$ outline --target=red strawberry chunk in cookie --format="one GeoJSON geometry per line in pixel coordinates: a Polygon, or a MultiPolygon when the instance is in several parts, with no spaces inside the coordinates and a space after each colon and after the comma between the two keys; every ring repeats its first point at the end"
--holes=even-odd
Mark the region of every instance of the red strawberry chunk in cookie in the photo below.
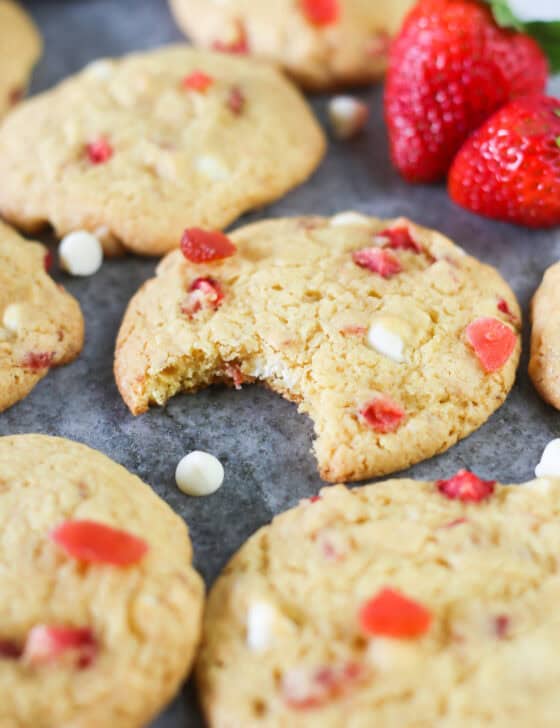
{"type": "Polygon", "coordinates": [[[102,164],[110,160],[113,155],[113,149],[109,142],[104,138],[102,137],[97,140],[86,145],[86,152],[90,162],[95,165],[102,164]]]}
{"type": "Polygon", "coordinates": [[[394,249],[408,250],[419,254],[422,253],[422,248],[411,236],[409,230],[405,227],[401,227],[399,228],[387,229],[379,233],[378,236],[385,238],[389,241],[385,246],[394,249]]]}
{"type": "Polygon", "coordinates": [[[145,555],[149,548],[145,541],[129,533],[94,521],[82,520],[71,520],[62,523],[50,533],[50,539],[63,549],[68,556],[82,562],[104,564],[121,567],[127,567],[138,563],[145,555]]]}
{"type": "Polygon", "coordinates": [[[186,89],[204,93],[214,82],[214,78],[203,72],[204,71],[195,70],[183,79],[183,87],[186,89]]]}
{"type": "Polygon", "coordinates": [[[22,367],[32,371],[39,371],[50,368],[54,361],[55,356],[53,352],[29,352],[24,358],[21,363],[22,367]]]}
{"type": "Polygon", "coordinates": [[[488,373],[495,372],[504,366],[514,351],[517,343],[517,336],[509,327],[497,319],[489,317],[483,317],[475,320],[467,327],[466,332],[467,341],[472,347],[483,369],[488,373]]]}
{"type": "Polygon", "coordinates": [[[243,111],[245,107],[246,98],[242,90],[239,87],[235,86],[231,88],[228,98],[227,105],[230,110],[234,115],[239,116],[243,111]]]}
{"type": "Polygon", "coordinates": [[[353,253],[353,261],[359,266],[378,274],[387,279],[401,272],[402,268],[400,261],[395,255],[388,251],[375,247],[370,247],[359,250],[353,253]]]}
{"type": "Polygon", "coordinates": [[[212,45],[213,50],[220,52],[229,53],[237,55],[243,55],[248,54],[250,50],[246,30],[244,25],[239,19],[237,22],[237,32],[236,36],[233,40],[227,41],[215,40],[212,45]]]}
{"type": "Polygon", "coordinates": [[[18,644],[12,641],[8,640],[4,640],[0,639],[0,660],[5,659],[19,659],[22,653],[22,651],[18,644]]]}
{"type": "Polygon", "coordinates": [[[225,295],[218,281],[210,277],[202,278],[196,278],[189,288],[189,294],[186,300],[181,307],[182,312],[188,316],[192,316],[204,309],[217,309],[220,305],[225,295]]]}
{"type": "Polygon", "coordinates": [[[405,411],[397,404],[387,396],[382,395],[372,400],[363,407],[360,412],[360,416],[367,425],[380,433],[384,434],[394,432],[399,428],[406,417],[405,411]]]}
{"type": "Polygon", "coordinates": [[[325,666],[309,671],[303,668],[291,670],[284,675],[283,684],[283,696],[286,703],[293,709],[304,710],[318,708],[350,691],[358,682],[364,679],[366,673],[365,669],[361,664],[354,662],[349,662],[343,665],[325,666]]]}
{"type": "Polygon", "coordinates": [[[97,653],[97,643],[91,629],[87,628],[73,628],[38,625],[29,632],[23,654],[24,659],[28,664],[39,665],[55,661],[68,653],[73,654],[76,666],[80,669],[84,669],[90,666],[97,653]]]}
{"type": "Polygon", "coordinates": [[[301,8],[308,21],[312,24],[318,26],[323,26],[335,23],[340,19],[341,9],[338,0],[301,0],[301,8]]]}
{"type": "Polygon", "coordinates": [[[193,263],[206,263],[224,259],[232,256],[236,251],[236,247],[227,236],[218,231],[208,231],[198,228],[188,228],[184,233],[181,242],[181,249],[184,256],[187,260],[193,263]]]}
{"type": "Polygon", "coordinates": [[[360,625],[366,634],[377,636],[406,639],[418,638],[429,630],[432,620],[432,615],[423,605],[390,588],[384,588],[374,597],[363,605],[359,614],[360,625]]]}
{"type": "Polygon", "coordinates": [[[463,469],[450,479],[446,480],[440,480],[435,484],[438,490],[449,499],[454,499],[466,502],[477,503],[491,496],[494,491],[496,481],[484,481],[479,478],[473,473],[463,469]]]}

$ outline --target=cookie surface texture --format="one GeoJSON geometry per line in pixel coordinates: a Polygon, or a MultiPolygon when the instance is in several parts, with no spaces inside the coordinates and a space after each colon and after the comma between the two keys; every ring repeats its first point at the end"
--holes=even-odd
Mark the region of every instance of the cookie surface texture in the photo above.
{"type": "Polygon", "coordinates": [[[560,624],[553,613],[560,587],[556,565],[558,540],[556,524],[560,509],[560,481],[539,480],[522,486],[495,486],[483,501],[468,503],[446,497],[434,483],[394,480],[349,491],[341,486],[325,488],[317,502],[305,501],[256,533],[236,554],[210,592],[197,674],[203,705],[210,728],[234,726],[329,728],[396,728],[400,726],[456,728],[518,726],[552,727],[560,710],[558,647],[560,643],[560,624]]]}
{"type": "Polygon", "coordinates": [[[205,0],[171,0],[171,8],[179,25],[197,45],[217,48],[234,53],[248,53],[277,63],[305,87],[316,90],[360,83],[368,83],[383,76],[386,67],[391,38],[396,34],[407,12],[414,4],[413,0],[269,0],[227,0],[223,2],[209,2],[205,0]]]}
{"type": "Polygon", "coordinates": [[[39,34],[32,21],[19,5],[9,0],[0,0],[0,118],[9,111],[25,94],[31,72],[41,53],[42,43],[39,34]]]}
{"type": "Polygon", "coordinates": [[[50,91],[22,104],[0,128],[0,211],[11,222],[30,231],[50,222],[59,236],[78,230],[90,231],[102,239],[106,254],[117,253],[123,247],[144,255],[160,255],[179,246],[183,230],[189,226],[224,228],[242,213],[276,199],[309,177],[320,161],[325,149],[324,135],[299,91],[272,67],[244,59],[176,46],[114,60],[99,60],[50,91]]]}
{"type": "Polygon", "coordinates": [[[202,581],[191,567],[192,552],[186,525],[146,484],[100,453],[68,440],[35,435],[0,438],[0,521],[2,533],[0,583],[3,597],[0,607],[0,724],[12,728],[52,728],[59,726],[141,728],[167,703],[188,673],[199,637],[203,595],[202,581]],[[103,542],[90,541],[100,527],[111,545],[110,555],[103,555],[103,542]],[[126,565],[103,562],[102,556],[115,560],[117,553],[126,565]],[[76,558],[76,548],[82,548],[82,557],[76,558]]]}
{"type": "Polygon", "coordinates": [[[77,301],[56,284],[46,271],[47,249],[38,243],[26,241],[7,226],[0,222],[0,412],[26,396],[48,372],[50,368],[68,363],[78,356],[83,344],[84,326],[82,314],[77,301]]]}
{"type": "Polygon", "coordinates": [[[532,301],[532,319],[531,352],[529,372],[535,386],[543,398],[550,404],[560,410],[560,262],[549,268],[545,274],[543,280],[532,301]]]}
{"type": "MultiPolygon", "coordinates": [[[[495,270],[470,257],[443,236],[404,220],[382,221],[350,213],[330,218],[298,218],[268,221],[241,228],[232,235],[226,259],[193,264],[178,250],[161,261],[156,277],[145,284],[130,303],[119,334],[114,368],[121,394],[133,413],[140,414],[153,404],[162,405],[179,391],[193,391],[214,382],[260,381],[294,401],[314,422],[317,438],[314,448],[322,478],[333,482],[363,479],[398,470],[442,451],[480,426],[504,400],[514,381],[519,354],[519,309],[511,290],[495,270]],[[489,343],[485,341],[487,324],[491,327],[489,343]]],[[[198,260],[196,230],[185,253],[198,260]]]]}

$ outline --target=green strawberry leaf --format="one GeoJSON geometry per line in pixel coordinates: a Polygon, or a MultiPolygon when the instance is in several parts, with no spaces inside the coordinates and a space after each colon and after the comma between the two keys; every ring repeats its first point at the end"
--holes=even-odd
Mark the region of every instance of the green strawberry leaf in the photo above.
{"type": "Polygon", "coordinates": [[[551,22],[528,22],[524,23],[517,18],[510,8],[507,0],[487,0],[491,6],[497,23],[502,27],[513,28],[519,31],[528,33],[539,43],[548,57],[552,73],[560,72],[560,20],[551,22]]]}

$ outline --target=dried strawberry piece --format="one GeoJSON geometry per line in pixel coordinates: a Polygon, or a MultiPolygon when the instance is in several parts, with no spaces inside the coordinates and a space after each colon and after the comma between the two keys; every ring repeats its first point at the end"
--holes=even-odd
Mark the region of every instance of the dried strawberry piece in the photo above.
{"type": "Polygon", "coordinates": [[[316,495],[309,498],[309,502],[313,504],[321,500],[321,496],[320,495],[316,495]]]}
{"type": "Polygon", "coordinates": [[[145,541],[127,532],[94,521],[84,520],[70,520],[62,523],[49,534],[50,539],[63,549],[68,556],[82,562],[104,564],[122,567],[127,567],[138,563],[145,555],[149,548],[145,541]]]}
{"type": "Polygon", "coordinates": [[[217,40],[212,44],[213,50],[220,52],[242,55],[248,54],[250,50],[246,30],[242,21],[238,20],[236,23],[236,38],[228,42],[217,40]]]}
{"type": "Polygon", "coordinates": [[[401,272],[402,268],[400,261],[395,255],[388,251],[377,247],[367,247],[353,253],[353,261],[359,266],[378,274],[387,279],[401,272]]]}
{"type": "Polygon", "coordinates": [[[228,98],[227,103],[228,108],[232,111],[233,114],[239,116],[243,111],[245,107],[246,102],[246,98],[244,93],[237,85],[231,88],[228,98]]]}
{"type": "Polygon", "coordinates": [[[496,481],[484,481],[479,478],[472,472],[463,469],[450,479],[437,481],[436,486],[440,493],[451,499],[456,499],[465,502],[477,503],[491,496],[494,492],[496,481]]]}
{"type": "Polygon", "coordinates": [[[4,640],[0,639],[0,659],[19,659],[22,654],[22,650],[20,646],[16,643],[10,640],[4,640]]]}
{"type": "Polygon", "coordinates": [[[24,96],[24,88],[14,88],[10,91],[9,96],[9,104],[13,106],[20,102],[24,96]]]}
{"type": "Polygon", "coordinates": [[[181,242],[181,249],[185,258],[191,262],[196,263],[206,263],[224,259],[232,256],[236,251],[236,247],[227,236],[218,231],[208,231],[198,228],[187,228],[184,233],[181,242]]]}
{"type": "Polygon", "coordinates": [[[245,382],[245,377],[238,365],[233,363],[226,364],[225,370],[226,376],[230,378],[233,382],[235,389],[238,390],[242,389],[242,386],[245,382]]]}
{"type": "Polygon", "coordinates": [[[214,78],[204,72],[199,70],[195,70],[183,79],[182,84],[185,89],[196,91],[203,93],[214,83],[214,78]]]}
{"type": "Polygon", "coordinates": [[[360,416],[367,425],[371,427],[376,431],[383,434],[394,432],[400,427],[406,416],[405,411],[397,404],[387,396],[380,395],[365,405],[360,411],[360,416]]]}
{"type": "Polygon", "coordinates": [[[101,137],[97,140],[86,145],[87,156],[92,164],[96,165],[105,163],[110,160],[113,155],[113,149],[109,142],[103,137],[101,137]]]}
{"type": "Polygon", "coordinates": [[[411,236],[408,228],[404,227],[398,228],[389,228],[379,233],[378,236],[388,239],[388,243],[384,246],[394,249],[408,250],[418,254],[422,253],[422,248],[411,236]]]}
{"type": "Polygon", "coordinates": [[[451,521],[443,525],[442,528],[449,529],[453,528],[460,525],[464,524],[468,522],[467,518],[461,517],[463,518],[458,518],[451,521]]]}
{"type": "Polygon", "coordinates": [[[482,367],[486,373],[491,373],[500,369],[508,360],[514,351],[517,343],[517,337],[512,329],[497,319],[489,317],[481,317],[470,323],[466,330],[466,339],[473,349],[482,367]]]}
{"type": "Polygon", "coordinates": [[[378,594],[363,605],[359,614],[360,625],[366,634],[378,636],[406,639],[418,638],[429,630],[432,620],[432,616],[429,610],[419,603],[390,588],[384,588],[378,594]]]}
{"type": "Polygon", "coordinates": [[[56,660],[68,653],[73,653],[76,665],[80,670],[89,667],[95,658],[98,650],[97,642],[90,628],[77,628],[59,627],[44,625],[38,625],[29,632],[23,654],[24,660],[30,664],[37,665],[48,663],[56,660]]]}
{"type": "Polygon", "coordinates": [[[494,620],[496,635],[499,639],[504,639],[507,635],[509,630],[510,622],[510,618],[506,615],[498,615],[494,620]]]}
{"type": "Polygon", "coordinates": [[[335,23],[340,19],[341,11],[339,0],[301,0],[301,8],[308,21],[314,25],[319,26],[325,26],[335,23]]]}
{"type": "Polygon", "coordinates": [[[21,366],[32,371],[38,371],[50,368],[53,364],[55,355],[54,352],[29,352],[24,358],[21,363],[21,366]]]}
{"type": "Polygon", "coordinates": [[[51,250],[50,252],[50,250],[45,253],[44,258],[44,267],[46,272],[49,273],[52,268],[54,264],[54,257],[51,250]]]}
{"type": "Polygon", "coordinates": [[[189,289],[189,295],[181,307],[181,311],[188,316],[192,316],[204,309],[210,308],[217,309],[220,305],[225,295],[218,281],[210,277],[202,277],[194,280],[189,289]]]}
{"type": "Polygon", "coordinates": [[[285,674],[283,681],[283,696],[286,703],[291,709],[306,710],[318,708],[352,690],[358,682],[362,681],[366,676],[366,671],[363,665],[355,662],[349,662],[342,665],[327,666],[321,667],[309,672],[303,669],[295,669],[285,674]]]}
{"type": "Polygon", "coordinates": [[[350,335],[362,336],[366,334],[368,330],[367,327],[356,325],[345,326],[340,332],[343,336],[350,335]]]}

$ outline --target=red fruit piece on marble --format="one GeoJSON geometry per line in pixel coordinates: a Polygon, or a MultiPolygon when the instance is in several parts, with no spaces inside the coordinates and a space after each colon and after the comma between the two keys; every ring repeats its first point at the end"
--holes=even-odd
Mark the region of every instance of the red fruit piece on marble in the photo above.
{"type": "Polygon", "coordinates": [[[492,373],[503,367],[514,351],[517,343],[517,336],[510,327],[497,319],[490,317],[481,317],[470,323],[466,330],[466,339],[473,349],[482,367],[486,373],[492,373]]]}
{"type": "Polygon", "coordinates": [[[339,20],[341,13],[341,9],[339,0],[300,0],[302,12],[310,23],[317,26],[324,26],[333,24],[339,20]]]}
{"type": "Polygon", "coordinates": [[[76,668],[85,669],[91,665],[98,651],[97,642],[90,628],[79,628],[59,627],[44,625],[38,625],[29,632],[23,653],[23,658],[28,664],[39,665],[55,661],[68,653],[72,653],[75,659],[76,668]]]}
{"type": "Polygon", "coordinates": [[[384,246],[394,249],[408,250],[418,254],[422,253],[422,248],[411,236],[407,227],[400,227],[398,228],[387,229],[377,234],[380,237],[386,238],[389,242],[384,246]]]}
{"type": "Polygon", "coordinates": [[[460,500],[464,502],[477,503],[491,496],[494,492],[496,481],[484,481],[479,478],[472,472],[463,469],[450,479],[437,481],[436,486],[440,493],[453,500],[460,500]]]}
{"type": "Polygon", "coordinates": [[[39,371],[50,368],[54,361],[54,352],[29,352],[23,359],[20,366],[32,371],[39,371]]]}
{"type": "Polygon", "coordinates": [[[138,563],[145,555],[149,548],[146,541],[125,531],[93,521],[85,520],[70,520],[62,523],[50,533],[50,539],[66,552],[68,556],[82,562],[103,564],[121,567],[127,567],[138,563]]]}
{"type": "Polygon", "coordinates": [[[429,630],[432,620],[432,616],[429,610],[419,603],[390,588],[384,588],[378,594],[363,605],[359,614],[360,625],[365,633],[370,635],[406,639],[418,638],[429,630]]]}
{"type": "Polygon", "coordinates": [[[226,235],[218,231],[209,231],[198,228],[187,228],[184,233],[181,242],[181,249],[184,256],[188,261],[195,263],[206,263],[224,259],[232,256],[236,251],[236,247],[226,235]]]}
{"type": "Polygon", "coordinates": [[[401,272],[402,268],[400,261],[395,255],[388,251],[377,247],[367,247],[353,253],[353,261],[359,266],[367,269],[387,279],[401,272]]]}
{"type": "Polygon", "coordinates": [[[110,160],[114,152],[112,146],[103,136],[93,142],[86,145],[86,152],[90,162],[95,165],[102,164],[110,160]]]}
{"type": "Polygon", "coordinates": [[[184,78],[182,84],[185,89],[196,91],[203,93],[214,83],[214,79],[203,71],[195,70],[184,78]]]}
{"type": "Polygon", "coordinates": [[[406,416],[405,411],[397,404],[386,395],[380,395],[365,405],[360,411],[360,417],[367,425],[376,431],[383,434],[394,432],[400,427],[406,416]]]}

